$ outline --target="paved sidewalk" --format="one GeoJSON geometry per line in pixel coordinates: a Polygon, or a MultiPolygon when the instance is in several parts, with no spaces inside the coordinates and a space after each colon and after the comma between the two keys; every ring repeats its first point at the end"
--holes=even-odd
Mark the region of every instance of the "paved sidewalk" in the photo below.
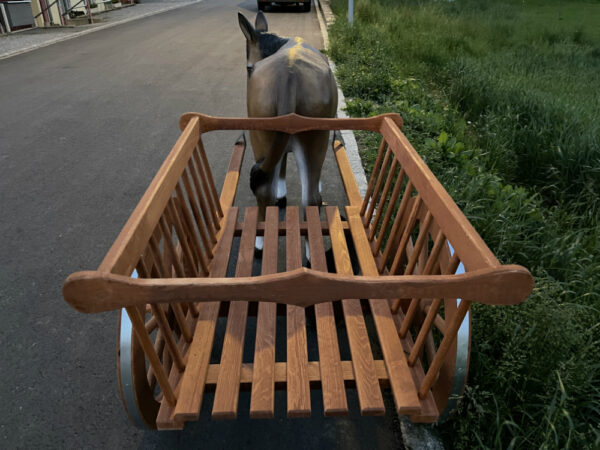
{"type": "Polygon", "coordinates": [[[0,59],[6,58],[30,51],[82,35],[163,12],[198,2],[203,0],[185,0],[181,1],[165,1],[142,3],[98,14],[93,18],[98,19],[97,23],[72,27],[38,28],[6,35],[0,35],[0,59]]]}

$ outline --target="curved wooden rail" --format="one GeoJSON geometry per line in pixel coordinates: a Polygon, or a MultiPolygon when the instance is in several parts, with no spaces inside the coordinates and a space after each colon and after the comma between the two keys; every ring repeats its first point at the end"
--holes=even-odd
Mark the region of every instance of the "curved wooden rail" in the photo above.
{"type": "Polygon", "coordinates": [[[493,305],[514,305],[525,300],[533,288],[533,279],[528,270],[518,265],[507,265],[489,269],[484,269],[462,275],[408,276],[352,276],[328,273],[302,268],[287,272],[255,277],[219,278],[136,279],[100,271],[86,271],[73,274],[68,278],[63,288],[63,296],[71,306],[81,312],[92,313],[108,311],[124,307],[167,302],[258,301],[282,303],[304,307],[346,298],[455,298],[493,305]]]}
{"type": "Polygon", "coordinates": [[[215,117],[193,112],[182,114],[180,121],[180,127],[183,131],[189,122],[195,117],[199,119],[201,133],[217,130],[255,130],[278,131],[293,134],[311,130],[340,130],[347,129],[379,132],[385,119],[390,118],[400,129],[403,124],[401,116],[396,113],[389,113],[367,118],[314,118],[291,114],[275,117],[247,118],[231,118],[215,117]]]}

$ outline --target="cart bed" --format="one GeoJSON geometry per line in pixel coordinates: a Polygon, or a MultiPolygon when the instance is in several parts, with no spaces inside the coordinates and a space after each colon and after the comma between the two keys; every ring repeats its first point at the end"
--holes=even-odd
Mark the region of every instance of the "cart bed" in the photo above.
{"type": "Polygon", "coordinates": [[[65,299],[79,311],[96,312],[123,308],[120,330],[119,370],[121,391],[126,409],[134,423],[162,429],[181,429],[186,421],[198,419],[205,391],[214,391],[212,418],[229,419],[237,417],[240,390],[251,390],[249,417],[268,418],[275,416],[274,390],[286,390],[288,417],[311,416],[310,388],[321,389],[325,416],[348,414],[347,388],[356,388],[361,415],[384,415],[383,389],[391,389],[397,414],[408,415],[414,422],[434,422],[455,405],[465,383],[470,341],[468,309],[473,301],[491,304],[514,304],[523,301],[533,289],[530,273],[519,265],[502,267],[400,131],[401,119],[395,114],[366,119],[311,119],[293,115],[268,119],[221,119],[192,113],[182,116],[182,135],[97,271],[73,274],[64,285],[65,299]],[[200,135],[216,129],[262,129],[296,133],[313,129],[360,129],[378,132],[384,136],[364,200],[355,183],[342,142],[334,140],[333,148],[350,204],[322,208],[268,207],[264,221],[259,221],[257,207],[233,207],[245,146],[243,138],[236,143],[221,193],[218,197],[200,135]],[[251,333],[254,338],[251,362],[243,362],[245,341],[251,333]],[[265,236],[262,254],[255,254],[255,236],[265,236]],[[308,248],[310,268],[302,267],[305,244],[308,248]],[[309,342],[316,339],[316,357],[309,358],[309,342]],[[278,345],[285,347],[285,357],[276,359],[278,345]],[[214,337],[218,328],[225,327],[223,340],[214,337]]]}

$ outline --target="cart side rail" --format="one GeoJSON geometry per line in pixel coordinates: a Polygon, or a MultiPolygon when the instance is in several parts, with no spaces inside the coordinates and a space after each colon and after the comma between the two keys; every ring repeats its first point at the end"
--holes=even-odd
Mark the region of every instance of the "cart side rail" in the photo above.
{"type": "Polygon", "coordinates": [[[475,229],[468,220],[399,128],[394,122],[386,118],[383,122],[381,133],[393,155],[398,162],[398,167],[405,172],[407,181],[411,183],[416,195],[420,200],[421,209],[416,212],[424,218],[430,212],[431,228],[438,228],[455,250],[467,271],[476,270],[486,267],[494,267],[500,265],[497,259],[475,229]]]}
{"type": "Polygon", "coordinates": [[[215,117],[194,112],[190,112],[182,115],[180,119],[180,127],[183,131],[192,119],[198,118],[201,133],[217,130],[251,130],[278,131],[290,134],[295,134],[306,131],[317,130],[363,130],[379,132],[385,120],[389,119],[401,129],[403,122],[401,116],[396,113],[389,113],[367,118],[315,118],[298,115],[294,113],[275,117],[245,118],[235,118],[215,117]]]}
{"type": "Polygon", "coordinates": [[[425,298],[442,297],[455,298],[494,305],[512,305],[524,301],[531,291],[533,282],[527,269],[517,265],[508,265],[494,268],[484,269],[461,275],[412,276],[356,276],[336,274],[301,268],[288,272],[252,277],[220,278],[195,278],[145,279],[129,277],[96,271],[86,271],[73,274],[67,279],[63,291],[65,298],[73,308],[85,313],[96,313],[127,307],[159,303],[233,301],[264,301],[304,307],[347,298],[425,298]]]}
{"type": "MultiPolygon", "coordinates": [[[[129,275],[138,264],[142,254],[151,259],[150,246],[158,248],[162,241],[172,241],[170,234],[184,235],[197,266],[208,267],[219,236],[225,208],[233,203],[246,144],[243,136],[236,143],[220,198],[217,193],[213,177],[202,141],[198,118],[193,118],[188,123],[99,267],[100,271],[125,275],[129,275]]],[[[187,250],[179,246],[178,251],[187,250]]]]}

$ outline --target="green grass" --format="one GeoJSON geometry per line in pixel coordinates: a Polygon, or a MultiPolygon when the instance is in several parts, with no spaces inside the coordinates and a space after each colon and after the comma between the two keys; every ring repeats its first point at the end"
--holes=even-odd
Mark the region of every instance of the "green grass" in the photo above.
{"type": "MultiPolygon", "coordinates": [[[[571,1],[429,1],[357,0],[354,27],[339,19],[332,29],[330,55],[338,67],[338,75],[352,116],[366,116],[388,111],[401,112],[409,139],[502,262],[522,264],[530,269],[536,278],[536,289],[524,305],[502,308],[474,307],[472,358],[469,384],[457,415],[440,428],[449,447],[542,448],[600,448],[600,198],[600,25],[600,4],[571,1]]],[[[373,136],[357,135],[367,171],[372,166],[377,145],[373,136]]],[[[345,0],[333,0],[332,5],[339,17],[345,17],[345,0]]]]}

